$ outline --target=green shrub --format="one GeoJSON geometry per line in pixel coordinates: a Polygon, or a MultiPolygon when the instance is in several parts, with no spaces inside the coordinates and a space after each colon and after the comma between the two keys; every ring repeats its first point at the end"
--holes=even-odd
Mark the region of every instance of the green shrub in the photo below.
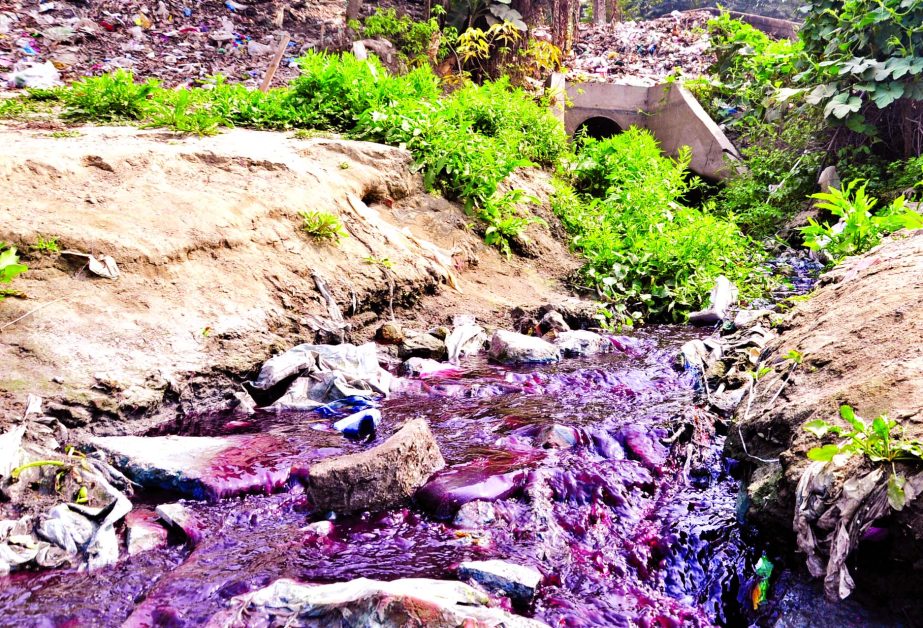
{"type": "Polygon", "coordinates": [[[716,54],[717,60],[712,72],[722,77],[715,85],[720,93],[730,101],[745,109],[745,113],[754,112],[760,119],[767,104],[767,99],[792,80],[804,55],[802,41],[775,40],[748,24],[732,18],[726,12],[708,22],[711,50],[716,54]]]}
{"type": "Polygon", "coordinates": [[[182,88],[172,91],[162,90],[152,102],[150,108],[150,120],[147,126],[156,127],[168,127],[183,133],[189,133],[201,136],[217,134],[220,126],[229,126],[229,121],[221,115],[214,112],[210,101],[201,97],[202,91],[197,92],[182,88]]]}
{"type": "Polygon", "coordinates": [[[298,60],[303,73],[293,81],[287,102],[296,125],[343,132],[353,130],[362,115],[374,112],[384,116],[392,108],[402,103],[438,101],[442,93],[436,76],[429,67],[420,67],[403,76],[392,76],[374,56],[363,62],[350,54],[336,55],[310,52],[298,60]]]}
{"type": "MultiPolygon", "coordinates": [[[[19,258],[15,247],[8,247],[4,244],[0,242],[0,284],[9,284],[18,276],[28,270],[27,266],[19,263],[19,258]]],[[[5,297],[15,293],[14,291],[0,287],[0,301],[2,301],[5,297]]]]}
{"type": "Polygon", "coordinates": [[[813,461],[825,462],[834,461],[839,467],[854,455],[864,456],[872,464],[888,464],[890,468],[887,490],[889,504],[894,510],[901,511],[906,504],[907,498],[904,488],[907,479],[895,469],[895,462],[923,463],[923,442],[913,439],[905,439],[903,426],[892,420],[885,414],[878,416],[869,424],[862,418],[856,415],[853,408],[843,404],[840,408],[840,416],[850,427],[846,428],[818,419],[805,424],[804,429],[818,438],[833,435],[842,439],[839,443],[811,448],[806,455],[813,461]]]}
{"type": "Polygon", "coordinates": [[[62,93],[62,98],[65,104],[65,116],[75,119],[107,122],[144,119],[150,114],[150,98],[155,91],[159,89],[159,82],[152,79],[140,84],[136,83],[131,72],[119,69],[112,73],[96,77],[87,77],[71,85],[69,89],[62,93]]]}
{"type": "Polygon", "coordinates": [[[487,225],[484,236],[485,244],[497,246],[503,253],[509,257],[511,253],[511,241],[525,238],[524,233],[527,227],[532,224],[539,223],[544,225],[545,221],[525,211],[520,207],[524,204],[537,204],[539,200],[519,189],[513,189],[501,195],[496,194],[485,202],[482,208],[477,211],[477,216],[487,225]]]}
{"type": "Polygon", "coordinates": [[[766,279],[757,269],[760,258],[754,243],[740,232],[733,222],[714,215],[709,207],[696,209],[684,206],[679,200],[697,182],[686,179],[689,151],[684,151],[676,161],[663,157],[655,140],[648,132],[633,128],[608,140],[584,140],[580,151],[566,171],[573,187],[559,183],[552,207],[573,237],[573,247],[587,258],[587,262],[582,272],[583,280],[611,303],[620,321],[626,323],[644,318],[663,321],[682,321],[688,312],[701,306],[718,276],[723,274],[741,287],[744,296],[755,296],[765,289],[766,279]]]}
{"type": "Polygon", "coordinates": [[[824,161],[829,158],[829,154],[818,145],[817,138],[823,135],[823,125],[816,115],[792,115],[778,122],[763,122],[751,120],[738,138],[746,169],[727,180],[717,200],[717,205],[724,216],[732,216],[744,232],[755,238],[762,239],[772,236],[782,223],[804,209],[807,196],[815,190],[818,173],[824,161]]]}
{"type": "Polygon", "coordinates": [[[887,166],[889,178],[894,189],[901,192],[908,189],[914,189],[915,195],[919,195],[921,187],[923,189],[923,156],[894,162],[887,166]]]}
{"type": "Polygon", "coordinates": [[[814,0],[805,7],[805,23],[798,33],[805,47],[804,71],[798,77],[799,82],[811,90],[808,99],[823,106],[825,116],[842,121],[853,131],[879,136],[887,140],[892,149],[910,156],[923,152],[923,33],[923,3],[918,0],[814,0]]]}
{"type": "Polygon", "coordinates": [[[40,235],[37,238],[35,243],[30,247],[32,251],[42,254],[55,254],[60,252],[61,248],[59,242],[59,237],[47,237],[40,235]]]}
{"type": "Polygon", "coordinates": [[[313,210],[307,210],[305,211],[300,211],[299,215],[302,219],[302,229],[307,233],[313,237],[322,240],[328,240],[339,241],[340,239],[348,236],[338,216],[332,213],[313,210]]]}
{"type": "Polygon", "coordinates": [[[865,183],[860,180],[852,180],[841,189],[831,188],[830,193],[818,193],[811,196],[818,201],[817,208],[826,210],[842,220],[842,228],[825,224],[820,224],[811,218],[808,226],[801,229],[805,245],[812,250],[825,250],[835,263],[848,256],[862,253],[878,245],[884,235],[903,229],[923,229],[923,216],[905,206],[905,198],[901,195],[887,207],[877,213],[872,213],[879,201],[867,195],[865,183]]]}
{"type": "Polygon", "coordinates": [[[454,42],[458,32],[452,27],[441,32],[438,20],[434,18],[424,21],[416,21],[408,15],[399,16],[394,8],[386,9],[376,8],[375,12],[366,18],[362,24],[351,24],[366,38],[383,38],[392,42],[406,61],[422,63],[428,61],[428,53],[435,42],[438,47],[438,57],[443,58],[448,52],[447,46],[454,42]]]}

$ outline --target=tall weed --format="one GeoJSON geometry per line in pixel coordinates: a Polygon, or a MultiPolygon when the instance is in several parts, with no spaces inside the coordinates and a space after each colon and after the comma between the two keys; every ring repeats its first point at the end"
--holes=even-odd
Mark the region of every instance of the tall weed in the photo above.
{"type": "Polygon", "coordinates": [[[580,152],[566,170],[568,182],[560,184],[552,206],[573,237],[573,247],[586,257],[587,262],[582,272],[584,281],[612,304],[621,323],[641,320],[682,321],[688,312],[701,306],[718,275],[724,274],[741,287],[745,295],[758,295],[765,286],[765,278],[756,270],[760,259],[757,247],[731,221],[714,215],[709,208],[697,209],[684,206],[679,199],[697,182],[686,178],[689,152],[683,152],[677,161],[663,157],[654,138],[646,131],[633,128],[608,140],[584,140],[580,152]]]}

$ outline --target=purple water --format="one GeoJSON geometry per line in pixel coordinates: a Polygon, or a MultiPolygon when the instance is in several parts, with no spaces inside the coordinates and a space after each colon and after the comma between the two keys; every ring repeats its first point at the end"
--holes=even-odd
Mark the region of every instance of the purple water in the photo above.
{"type": "MultiPolygon", "coordinates": [[[[203,623],[230,598],[284,577],[320,583],[363,577],[386,579],[405,577],[452,578],[456,564],[467,559],[499,558],[536,567],[546,576],[533,607],[522,611],[555,626],[701,626],[739,622],[738,592],[756,557],[743,541],[734,515],[738,486],[727,474],[710,418],[694,405],[692,382],[671,367],[676,350],[695,331],[656,327],[623,341],[613,354],[512,370],[473,359],[459,375],[404,381],[400,391],[382,404],[383,423],[373,443],[352,442],[329,429],[333,421],[313,414],[261,416],[241,425],[220,417],[200,417],[171,425],[169,432],[198,435],[248,433],[270,435],[279,446],[258,462],[227,461],[229,487],[250,463],[262,469],[294,466],[293,478],[276,493],[187,503],[199,521],[201,539],[193,548],[176,537],[167,548],[146,552],[94,573],[59,571],[0,578],[0,626],[141,626],[189,626],[203,623]],[[297,478],[312,459],[367,447],[386,438],[407,418],[426,417],[449,465],[419,495],[417,503],[393,511],[336,519],[329,536],[306,528],[328,515],[314,511],[297,478]],[[495,498],[496,522],[465,530],[451,523],[457,507],[475,497],[495,498]],[[684,438],[668,447],[660,442],[685,423],[696,426],[693,446],[684,438]]],[[[170,495],[141,495],[140,503],[175,501],[170,495]]]]}

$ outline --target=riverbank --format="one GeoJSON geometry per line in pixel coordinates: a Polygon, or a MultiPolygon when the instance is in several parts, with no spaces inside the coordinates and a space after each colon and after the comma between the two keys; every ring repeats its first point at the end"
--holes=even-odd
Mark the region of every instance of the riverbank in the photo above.
{"type": "Polygon", "coordinates": [[[591,303],[579,303],[563,282],[580,264],[552,234],[557,222],[546,204],[551,187],[537,170],[517,175],[517,185],[546,200],[540,212],[549,226],[531,225],[529,256],[506,259],[467,228],[470,219],[459,206],[424,192],[421,177],[412,172],[410,154],[397,148],[335,139],[301,139],[276,133],[234,130],[212,138],[196,138],[124,127],[80,127],[62,138],[54,130],[6,126],[0,132],[10,149],[0,159],[6,219],[0,227],[0,240],[17,245],[31,269],[15,282],[23,297],[4,301],[1,359],[7,366],[0,382],[0,406],[5,417],[21,416],[29,392],[46,398],[46,407],[71,427],[89,427],[98,432],[119,433],[226,402],[226,394],[275,352],[302,342],[370,339],[381,324],[392,320],[420,330],[449,324],[454,315],[467,312],[486,324],[512,324],[511,309],[518,307],[530,312],[547,303],[571,303],[576,315],[589,319],[595,311],[591,303]],[[319,239],[302,230],[305,210],[331,214],[341,219],[348,235],[337,242],[319,239]],[[119,274],[116,280],[93,272],[87,255],[114,260],[119,274]],[[57,251],[34,248],[40,240],[55,240],[57,251]]]}

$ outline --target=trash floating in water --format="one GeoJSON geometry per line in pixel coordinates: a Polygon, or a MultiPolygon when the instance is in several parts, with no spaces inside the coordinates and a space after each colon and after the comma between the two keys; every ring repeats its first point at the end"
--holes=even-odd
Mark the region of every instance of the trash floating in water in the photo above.
{"type": "Polygon", "coordinates": [[[758,581],[752,585],[751,595],[751,599],[753,610],[758,610],[761,604],[767,600],[770,581],[774,566],[764,554],[760,558],[755,566],[755,570],[758,581]]]}
{"type": "Polygon", "coordinates": [[[347,437],[356,439],[367,438],[373,434],[381,421],[381,414],[379,410],[371,408],[350,415],[334,423],[333,427],[347,437]]]}

